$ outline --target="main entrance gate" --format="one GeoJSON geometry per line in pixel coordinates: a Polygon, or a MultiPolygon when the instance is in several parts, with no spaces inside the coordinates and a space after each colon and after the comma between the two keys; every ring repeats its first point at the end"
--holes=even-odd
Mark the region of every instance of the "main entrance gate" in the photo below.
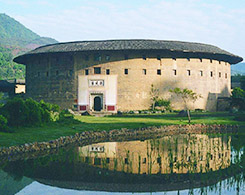
{"type": "Polygon", "coordinates": [[[96,96],[95,98],[94,96],[94,101],[93,106],[94,104],[93,108],[94,106],[94,111],[101,111],[102,107],[102,101],[100,96],[96,96]]]}

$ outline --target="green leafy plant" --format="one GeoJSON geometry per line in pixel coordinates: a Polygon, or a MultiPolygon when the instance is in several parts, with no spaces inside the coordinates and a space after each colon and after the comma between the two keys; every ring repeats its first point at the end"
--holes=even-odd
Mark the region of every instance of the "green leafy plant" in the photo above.
{"type": "Polygon", "coordinates": [[[0,115],[0,131],[4,131],[2,132],[8,131],[8,127],[7,124],[8,122],[6,118],[2,115],[0,115]]]}
{"type": "Polygon", "coordinates": [[[172,109],[171,106],[171,101],[170,100],[166,100],[162,98],[160,98],[156,100],[155,105],[157,107],[162,107],[166,110],[168,110],[168,111],[172,109]]]}
{"type": "Polygon", "coordinates": [[[183,102],[186,110],[187,110],[188,120],[190,124],[191,122],[190,109],[188,107],[188,102],[191,101],[194,103],[197,99],[202,98],[202,96],[201,95],[196,93],[190,89],[186,88],[183,89],[179,88],[173,88],[175,89],[170,89],[169,91],[182,99],[183,102]]]}
{"type": "Polygon", "coordinates": [[[157,89],[152,83],[150,91],[150,98],[152,102],[152,110],[155,110],[155,106],[157,99],[158,101],[159,95],[159,89],[157,89]]]}

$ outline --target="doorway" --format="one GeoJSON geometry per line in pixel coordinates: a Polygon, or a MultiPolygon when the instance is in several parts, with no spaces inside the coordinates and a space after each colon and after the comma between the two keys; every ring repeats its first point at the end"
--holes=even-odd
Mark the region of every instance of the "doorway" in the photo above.
{"type": "Polygon", "coordinates": [[[101,111],[102,109],[102,100],[100,96],[95,96],[94,99],[94,105],[93,103],[94,107],[94,111],[101,111]]]}

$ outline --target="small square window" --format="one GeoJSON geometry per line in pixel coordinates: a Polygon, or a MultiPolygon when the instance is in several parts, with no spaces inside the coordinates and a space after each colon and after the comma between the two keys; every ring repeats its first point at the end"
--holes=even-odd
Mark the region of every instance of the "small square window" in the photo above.
{"type": "Polygon", "coordinates": [[[143,60],[146,60],[146,55],[144,55],[142,56],[143,60]]]}
{"type": "Polygon", "coordinates": [[[213,77],[213,71],[210,71],[210,76],[213,77]]]}
{"type": "Polygon", "coordinates": [[[177,70],[175,68],[173,71],[174,75],[177,75],[177,70]]]}
{"type": "Polygon", "coordinates": [[[94,74],[101,74],[101,67],[94,67],[94,74]]]}
{"type": "Polygon", "coordinates": [[[176,61],[176,58],[172,58],[172,60],[176,61]]]}
{"type": "Polygon", "coordinates": [[[110,69],[106,69],[106,75],[110,75],[110,69]]]}
{"type": "Polygon", "coordinates": [[[228,76],[226,72],[225,74],[225,78],[229,77],[228,76]]]}
{"type": "Polygon", "coordinates": [[[89,69],[85,69],[85,75],[89,75],[89,69]]]}
{"type": "Polygon", "coordinates": [[[221,61],[219,61],[219,64],[221,64],[221,61]]]}
{"type": "Polygon", "coordinates": [[[203,76],[203,71],[201,69],[200,74],[200,76],[203,76]]]}
{"type": "Polygon", "coordinates": [[[157,55],[157,60],[161,60],[161,56],[159,55],[157,55]]]}
{"type": "Polygon", "coordinates": [[[187,61],[190,61],[190,58],[187,58],[187,61]]]}
{"type": "Polygon", "coordinates": [[[130,59],[129,58],[129,57],[126,53],[124,56],[125,61],[126,60],[130,59]]]}
{"type": "Polygon", "coordinates": [[[110,162],[110,158],[106,158],[106,163],[109,164],[110,162]]]}
{"type": "Polygon", "coordinates": [[[219,72],[219,76],[221,79],[221,72],[219,72]]]}
{"type": "Polygon", "coordinates": [[[161,75],[161,69],[157,69],[157,75],[161,75]]]}
{"type": "Polygon", "coordinates": [[[191,74],[191,70],[187,70],[187,75],[190,76],[191,74]]]}
{"type": "Polygon", "coordinates": [[[110,55],[106,55],[106,61],[109,61],[110,59],[110,55]]]}
{"type": "Polygon", "coordinates": [[[146,164],[146,158],[143,158],[143,164],[146,164]]]}
{"type": "Polygon", "coordinates": [[[211,64],[213,62],[211,58],[210,61],[211,64]]]}
{"type": "Polygon", "coordinates": [[[204,61],[201,59],[203,58],[198,59],[200,60],[200,62],[204,61]]]}
{"type": "Polygon", "coordinates": [[[124,74],[128,75],[128,69],[124,69],[124,74]]]}
{"type": "Polygon", "coordinates": [[[143,75],[146,75],[147,71],[148,70],[144,69],[142,71],[143,75]]]}

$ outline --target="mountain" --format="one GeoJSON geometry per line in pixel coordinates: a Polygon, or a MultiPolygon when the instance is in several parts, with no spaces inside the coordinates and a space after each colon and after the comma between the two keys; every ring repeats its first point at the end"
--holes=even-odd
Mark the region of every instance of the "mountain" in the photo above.
{"type": "Polygon", "coordinates": [[[241,62],[243,63],[239,63],[235,65],[231,65],[231,74],[234,75],[238,74],[245,75],[245,62],[241,62]]]}
{"type": "Polygon", "coordinates": [[[5,14],[0,14],[0,41],[1,45],[6,46],[14,46],[24,48],[30,48],[30,45],[34,45],[34,47],[40,46],[48,44],[56,43],[58,42],[54,39],[40,36],[28,29],[23,25],[14,19],[5,14]]]}
{"type": "Polygon", "coordinates": [[[26,52],[34,49],[40,46],[59,42],[54,39],[47,37],[42,37],[32,31],[14,19],[5,14],[0,14],[0,79],[21,79],[25,78],[25,67],[26,66],[14,63],[12,60],[15,56],[26,52]]]}

